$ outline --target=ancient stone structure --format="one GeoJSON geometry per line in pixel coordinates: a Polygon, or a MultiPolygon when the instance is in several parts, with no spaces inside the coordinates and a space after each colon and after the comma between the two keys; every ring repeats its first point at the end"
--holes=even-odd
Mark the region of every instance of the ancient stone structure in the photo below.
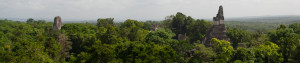
{"type": "Polygon", "coordinates": [[[224,24],[224,20],[223,11],[223,7],[221,6],[220,5],[218,13],[216,17],[213,17],[213,24],[216,25],[220,25],[224,24]]]}
{"type": "Polygon", "coordinates": [[[158,29],[159,27],[159,25],[157,24],[152,24],[151,29],[150,27],[150,31],[154,31],[158,29]]]}
{"type": "Polygon", "coordinates": [[[53,30],[60,30],[63,24],[60,16],[56,16],[54,19],[53,28],[53,30]]]}
{"type": "Polygon", "coordinates": [[[201,40],[202,44],[206,45],[207,46],[211,46],[212,42],[211,44],[211,39],[214,38],[216,38],[220,40],[225,40],[230,41],[230,40],[227,36],[226,34],[227,30],[225,27],[224,20],[223,11],[223,7],[221,6],[220,5],[218,13],[216,17],[213,17],[213,21],[214,19],[213,24],[214,24],[210,29],[209,31],[203,39],[201,40]]]}
{"type": "Polygon", "coordinates": [[[182,34],[178,34],[178,40],[186,40],[187,38],[187,36],[182,34]]]}

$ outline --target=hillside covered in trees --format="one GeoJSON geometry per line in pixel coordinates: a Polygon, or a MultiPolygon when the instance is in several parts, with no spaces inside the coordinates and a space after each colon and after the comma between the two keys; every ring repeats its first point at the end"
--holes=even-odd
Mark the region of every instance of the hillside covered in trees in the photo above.
{"type": "Polygon", "coordinates": [[[29,19],[25,22],[15,21],[4,19],[0,20],[0,62],[9,63],[61,63],[65,62],[76,63],[110,63],[108,62],[117,63],[201,63],[205,62],[218,63],[263,63],[279,63],[283,62],[300,63],[300,23],[295,23],[284,25],[279,25],[273,30],[265,29],[267,30],[255,30],[251,32],[247,31],[247,27],[242,29],[238,26],[233,26],[227,27],[227,31],[226,35],[230,38],[231,42],[224,40],[219,40],[215,38],[211,39],[212,47],[207,47],[201,43],[201,39],[207,34],[209,29],[213,26],[212,22],[201,19],[196,19],[179,12],[177,14],[168,16],[162,21],[146,21],[146,22],[129,19],[123,22],[117,23],[113,21],[113,18],[98,18],[96,25],[87,22],[85,23],[73,23],[63,24],[60,30],[53,30],[53,22],[49,22],[42,20],[29,19]],[[179,34],[181,34],[187,38],[178,40],[179,34]]]}

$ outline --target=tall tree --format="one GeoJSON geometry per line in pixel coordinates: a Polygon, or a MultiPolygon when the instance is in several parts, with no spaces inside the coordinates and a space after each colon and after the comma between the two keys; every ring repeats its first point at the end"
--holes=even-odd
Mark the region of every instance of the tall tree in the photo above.
{"type": "Polygon", "coordinates": [[[287,27],[283,25],[280,25],[280,27],[278,27],[276,31],[269,32],[268,34],[270,38],[270,40],[276,44],[278,44],[280,48],[280,51],[279,52],[283,54],[284,60],[284,62],[288,62],[288,60],[291,56],[291,52],[295,49],[296,45],[299,41],[299,39],[298,34],[294,33],[293,29],[289,28],[285,28],[287,27]]]}
{"type": "Polygon", "coordinates": [[[236,28],[232,29],[229,29],[227,33],[226,34],[231,40],[233,44],[232,45],[236,50],[240,42],[242,42],[247,33],[246,31],[236,28]]]}
{"type": "Polygon", "coordinates": [[[33,23],[35,20],[32,18],[28,18],[30,19],[27,19],[26,23],[27,21],[27,25],[29,23],[33,23]]]}
{"type": "Polygon", "coordinates": [[[292,28],[293,29],[295,33],[300,34],[300,23],[293,23],[295,24],[291,24],[290,23],[289,28],[292,28]]]}
{"type": "Polygon", "coordinates": [[[255,55],[253,54],[255,53],[250,50],[242,47],[238,47],[240,48],[237,48],[237,50],[235,50],[233,55],[232,56],[232,60],[230,61],[236,61],[240,60],[244,62],[254,62],[255,56],[254,58],[255,55]]]}
{"type": "Polygon", "coordinates": [[[194,22],[196,23],[190,24],[192,25],[187,26],[187,31],[189,38],[191,42],[194,42],[203,38],[209,30],[212,25],[212,23],[204,20],[200,20],[198,19],[194,22]]]}
{"type": "Polygon", "coordinates": [[[172,29],[175,34],[185,34],[184,29],[184,28],[186,17],[183,13],[177,12],[176,16],[173,18],[172,26],[171,30],[172,29]]]}
{"type": "Polygon", "coordinates": [[[114,18],[99,18],[97,21],[97,26],[99,27],[103,27],[107,28],[109,25],[114,26],[114,20],[113,22],[114,18]]]}
{"type": "MultiPolygon", "coordinates": [[[[193,23],[195,23],[195,19],[190,16],[187,16],[180,12],[176,12],[178,13],[172,18],[174,19],[165,19],[169,22],[173,22],[170,24],[172,24],[171,29],[176,35],[176,37],[179,33],[180,34],[188,36],[192,34],[192,32],[197,32],[199,31],[190,30],[195,28],[192,27],[196,24],[193,23]],[[168,20],[172,20],[173,21],[168,21],[168,20]]],[[[199,37],[198,39],[200,39],[199,37]]]]}
{"type": "Polygon", "coordinates": [[[216,62],[227,62],[232,59],[231,55],[233,55],[234,50],[232,46],[229,44],[231,43],[225,40],[219,40],[215,38],[211,38],[213,39],[211,40],[213,44],[214,48],[214,50],[217,54],[217,57],[216,62]]]}
{"type": "Polygon", "coordinates": [[[160,29],[159,30],[151,32],[148,33],[145,38],[146,42],[153,42],[160,45],[171,45],[171,46],[175,44],[172,42],[175,42],[174,39],[170,39],[174,36],[175,36],[175,34],[168,30],[160,29]]]}
{"type": "Polygon", "coordinates": [[[186,33],[188,36],[190,34],[191,30],[188,30],[188,27],[192,26],[195,22],[195,18],[194,20],[191,16],[186,17],[186,20],[183,22],[185,22],[184,25],[183,29],[184,33],[186,33]]]}
{"type": "Polygon", "coordinates": [[[262,44],[258,46],[252,48],[251,50],[253,50],[255,54],[255,62],[264,63],[279,63],[283,61],[282,55],[276,51],[279,51],[280,47],[276,44],[269,41],[268,41],[266,42],[264,43],[266,44],[262,44]]]}
{"type": "Polygon", "coordinates": [[[172,28],[173,18],[176,16],[172,15],[169,15],[171,16],[167,16],[165,17],[163,22],[162,22],[164,26],[164,28],[172,29],[170,28],[172,28]]]}
{"type": "Polygon", "coordinates": [[[214,57],[215,59],[217,55],[216,54],[211,47],[205,47],[205,45],[201,44],[196,44],[195,47],[196,51],[195,49],[193,56],[190,61],[191,62],[195,63],[199,62],[203,62],[203,63],[212,61],[214,57]]]}

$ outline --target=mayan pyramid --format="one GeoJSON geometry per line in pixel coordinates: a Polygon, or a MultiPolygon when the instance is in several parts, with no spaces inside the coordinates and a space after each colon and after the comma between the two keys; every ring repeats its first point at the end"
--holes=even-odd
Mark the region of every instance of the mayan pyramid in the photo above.
{"type": "Polygon", "coordinates": [[[230,40],[227,36],[226,34],[227,30],[225,27],[224,20],[223,11],[223,7],[221,6],[220,5],[218,13],[216,17],[213,17],[213,24],[214,24],[210,29],[203,39],[201,40],[202,44],[206,45],[207,46],[211,46],[212,42],[211,44],[211,39],[214,38],[216,38],[220,40],[225,40],[230,41],[230,40]]]}

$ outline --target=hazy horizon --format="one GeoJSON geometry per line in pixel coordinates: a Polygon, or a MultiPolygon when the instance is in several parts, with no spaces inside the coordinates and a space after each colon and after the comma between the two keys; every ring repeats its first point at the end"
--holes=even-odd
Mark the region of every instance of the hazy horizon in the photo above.
{"type": "Polygon", "coordinates": [[[25,0],[27,1],[19,0],[0,0],[0,11],[1,15],[0,18],[32,18],[43,19],[47,20],[48,19],[52,19],[56,16],[61,16],[63,20],[95,20],[99,18],[115,18],[115,20],[124,20],[128,19],[141,20],[163,20],[165,16],[177,14],[177,12],[181,12],[196,19],[209,19],[213,17],[217,14],[218,8],[221,4],[224,8],[224,16],[227,18],[241,17],[254,16],[269,16],[292,15],[300,15],[299,10],[300,12],[299,6],[300,8],[299,0],[229,0],[225,1],[221,0],[25,0]]]}

